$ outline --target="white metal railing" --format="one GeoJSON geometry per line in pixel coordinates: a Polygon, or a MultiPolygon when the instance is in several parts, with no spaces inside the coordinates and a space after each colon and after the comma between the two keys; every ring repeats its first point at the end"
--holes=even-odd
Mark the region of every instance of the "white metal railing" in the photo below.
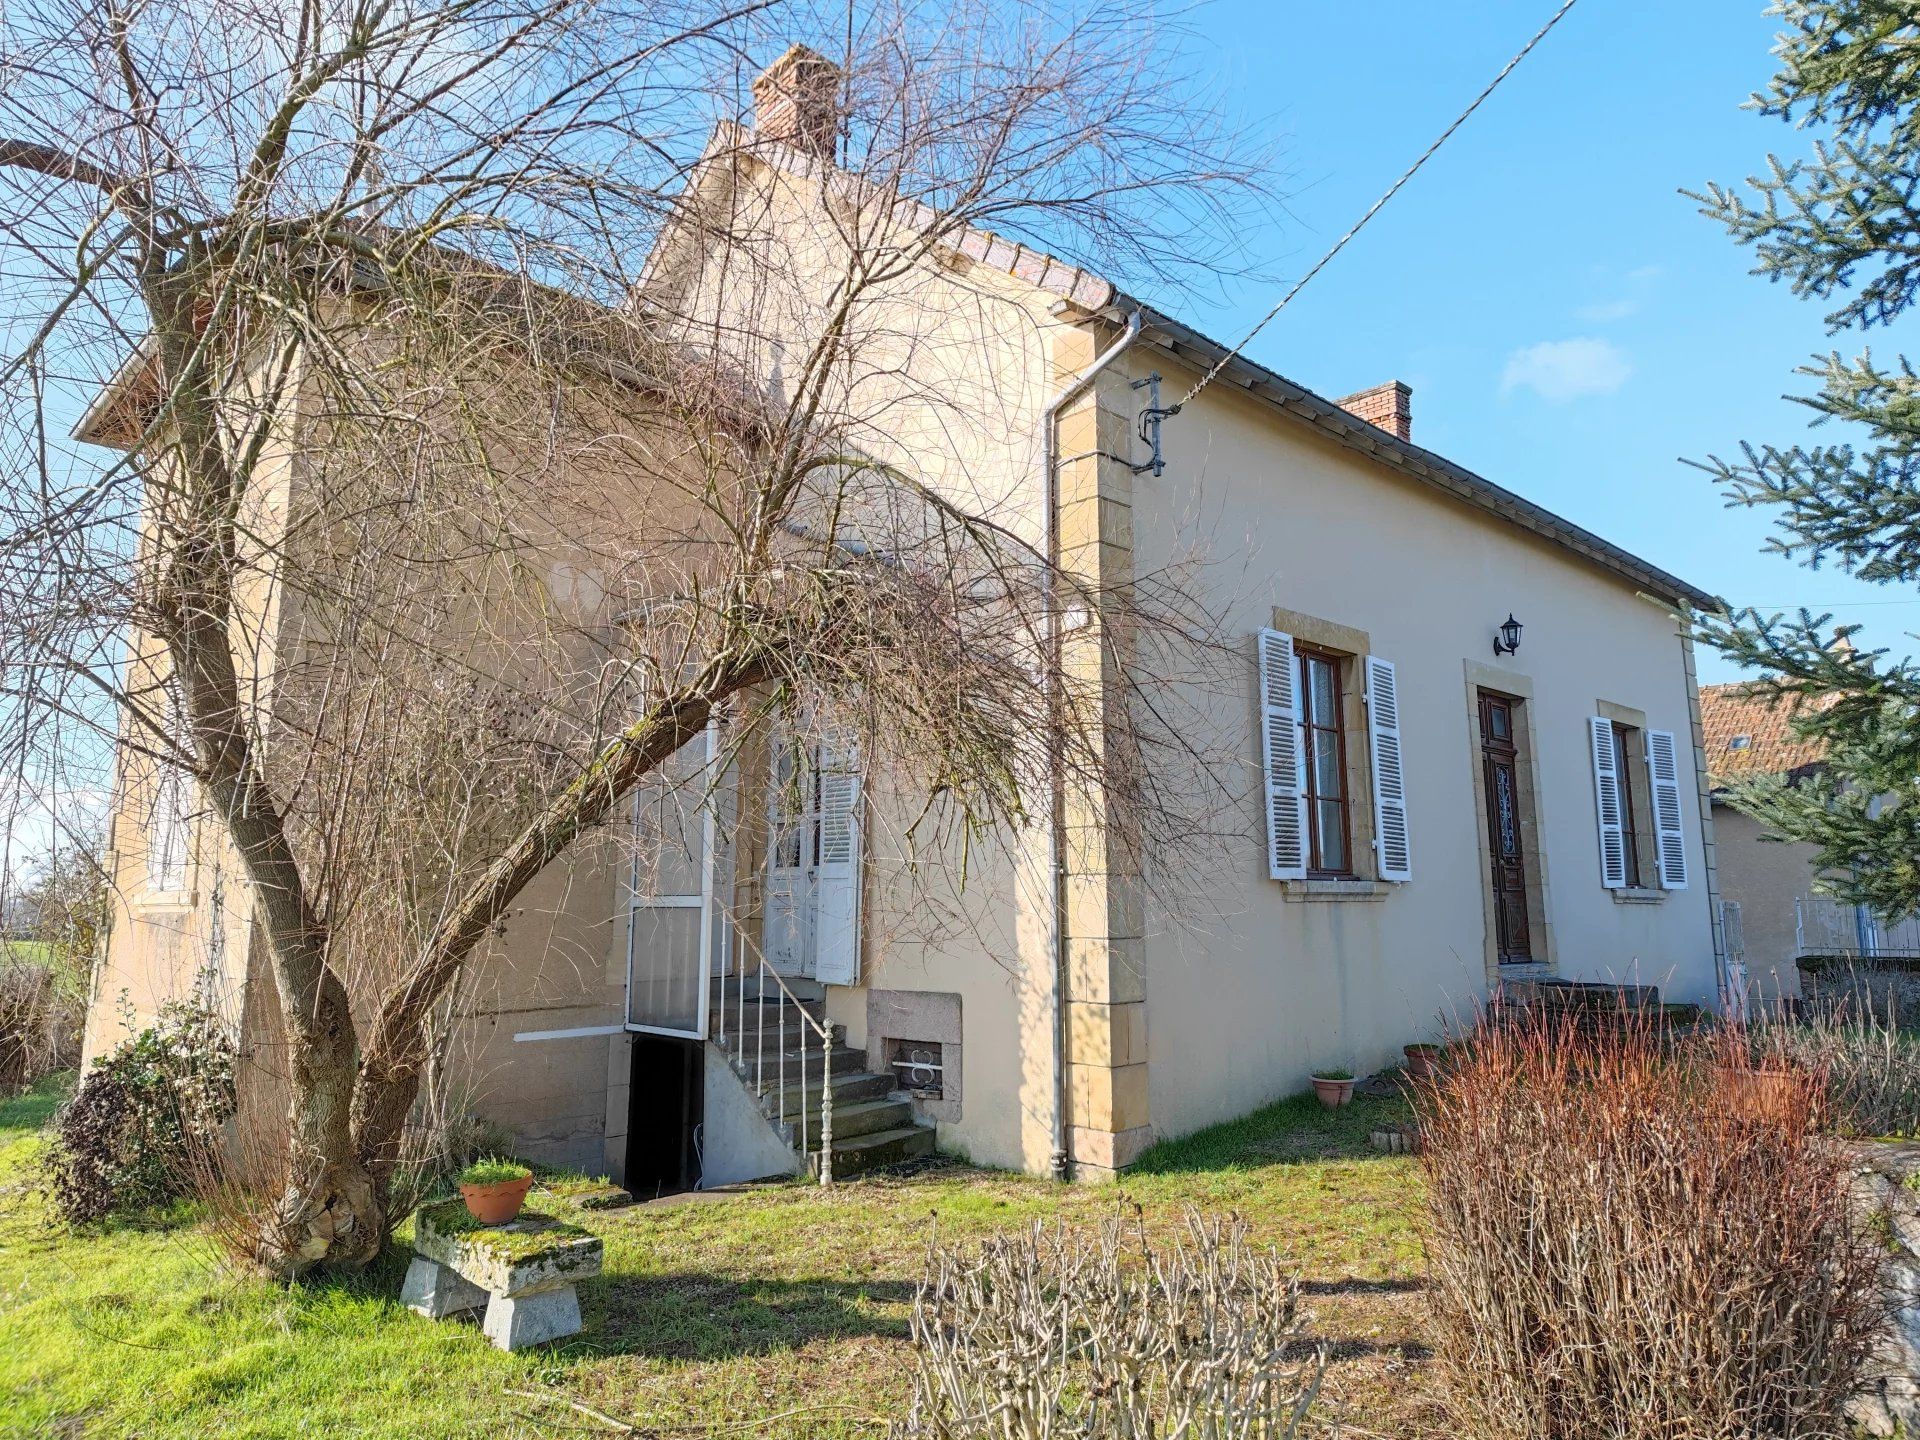
{"type": "Polygon", "coordinates": [[[1890,922],[1861,907],[1825,897],[1795,898],[1796,955],[1899,956],[1920,956],[1920,916],[1890,922]]]}
{"type": "Polygon", "coordinates": [[[820,1185],[833,1184],[832,1144],[833,1140],[832,1025],[816,1017],[764,956],[759,956],[755,975],[739,972],[732,977],[737,986],[730,1046],[726,997],[723,989],[717,1009],[717,1043],[732,1056],[737,1070],[763,1100],[774,1098],[779,1123],[787,1123],[788,1057],[797,1059],[798,1150],[804,1161],[810,1149],[809,1110],[804,1089],[808,1075],[809,1033],[818,1043],[822,1081],[819,1101],[820,1185]],[[769,1029],[772,1033],[773,1074],[769,1081],[767,1070],[769,1029]],[[755,985],[750,1026],[747,996],[749,978],[755,985]],[[789,1034],[797,1041],[797,1051],[788,1050],[789,1034]],[[769,1002],[768,981],[772,981],[773,997],[769,1002]]]}

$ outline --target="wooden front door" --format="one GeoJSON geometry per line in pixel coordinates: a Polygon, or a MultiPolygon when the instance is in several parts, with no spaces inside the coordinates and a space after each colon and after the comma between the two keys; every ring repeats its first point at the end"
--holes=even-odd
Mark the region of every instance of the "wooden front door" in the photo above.
{"type": "Polygon", "coordinates": [[[1502,964],[1532,961],[1527,911],[1526,866],[1521,825],[1516,736],[1517,713],[1520,702],[1510,697],[1482,691],[1479,696],[1483,773],[1487,809],[1490,875],[1495,904],[1498,956],[1502,964]]]}

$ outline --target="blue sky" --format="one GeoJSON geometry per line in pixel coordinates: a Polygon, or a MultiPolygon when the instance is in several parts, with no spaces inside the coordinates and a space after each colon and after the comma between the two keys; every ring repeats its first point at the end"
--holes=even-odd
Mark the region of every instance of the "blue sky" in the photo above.
{"type": "MultiPolygon", "coordinates": [[[[1861,336],[1825,337],[1821,308],[1747,273],[1752,260],[1678,192],[1762,171],[1766,152],[1798,153],[1805,138],[1740,106],[1772,73],[1773,22],[1756,0],[1583,0],[1423,171],[1249,348],[1253,357],[1322,393],[1337,396],[1395,377],[1413,386],[1414,439],[1738,604],[1813,607],[1867,625],[1861,640],[1907,654],[1920,623],[1920,599],[1761,553],[1769,512],[1726,510],[1711,480],[1679,459],[1734,451],[1741,439],[1789,444],[1805,438],[1805,412],[1780,397],[1803,386],[1791,370],[1831,343],[1852,354],[1861,336]]],[[[1196,57],[1215,72],[1235,119],[1284,136],[1286,215],[1247,243],[1281,283],[1231,286],[1221,303],[1183,306],[1184,316],[1221,339],[1236,339],[1444,127],[1555,8],[1554,0],[1375,0],[1367,5],[1217,0],[1200,12],[1196,57]]],[[[1718,655],[1702,654],[1703,680],[1735,678],[1718,655]]],[[[1901,332],[1872,338],[1891,356],[1901,332]]]]}

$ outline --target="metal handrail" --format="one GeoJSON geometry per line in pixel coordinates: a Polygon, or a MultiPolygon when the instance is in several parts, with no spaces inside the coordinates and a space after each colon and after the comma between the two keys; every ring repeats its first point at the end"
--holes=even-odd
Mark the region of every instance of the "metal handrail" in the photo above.
{"type": "MultiPolygon", "coordinates": [[[[808,1154],[808,1109],[803,1091],[807,1074],[808,1029],[819,1038],[822,1067],[822,1091],[820,1099],[820,1185],[832,1185],[833,1104],[831,1024],[816,1019],[764,955],[757,957],[755,1021],[751,1062],[747,1055],[746,998],[747,972],[738,972],[734,1032],[740,1070],[750,1072],[755,1092],[765,1099],[767,1092],[765,1081],[767,1000],[765,982],[770,977],[779,991],[774,1025],[777,1112],[783,1121],[786,1114],[786,1068],[784,1050],[789,1008],[803,1022],[794,1027],[799,1043],[799,1084],[800,1155],[808,1154]]],[[[719,1041],[725,1047],[727,1039],[725,995],[720,996],[719,1041]]]]}

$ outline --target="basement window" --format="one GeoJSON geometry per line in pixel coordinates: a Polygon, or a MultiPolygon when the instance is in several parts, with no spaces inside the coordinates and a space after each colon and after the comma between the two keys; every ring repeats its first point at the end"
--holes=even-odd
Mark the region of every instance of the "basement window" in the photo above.
{"type": "Polygon", "coordinates": [[[938,1100],[944,1098],[944,1058],[942,1045],[937,1042],[889,1038],[887,1042],[889,1063],[898,1085],[916,1100],[938,1100]]]}

